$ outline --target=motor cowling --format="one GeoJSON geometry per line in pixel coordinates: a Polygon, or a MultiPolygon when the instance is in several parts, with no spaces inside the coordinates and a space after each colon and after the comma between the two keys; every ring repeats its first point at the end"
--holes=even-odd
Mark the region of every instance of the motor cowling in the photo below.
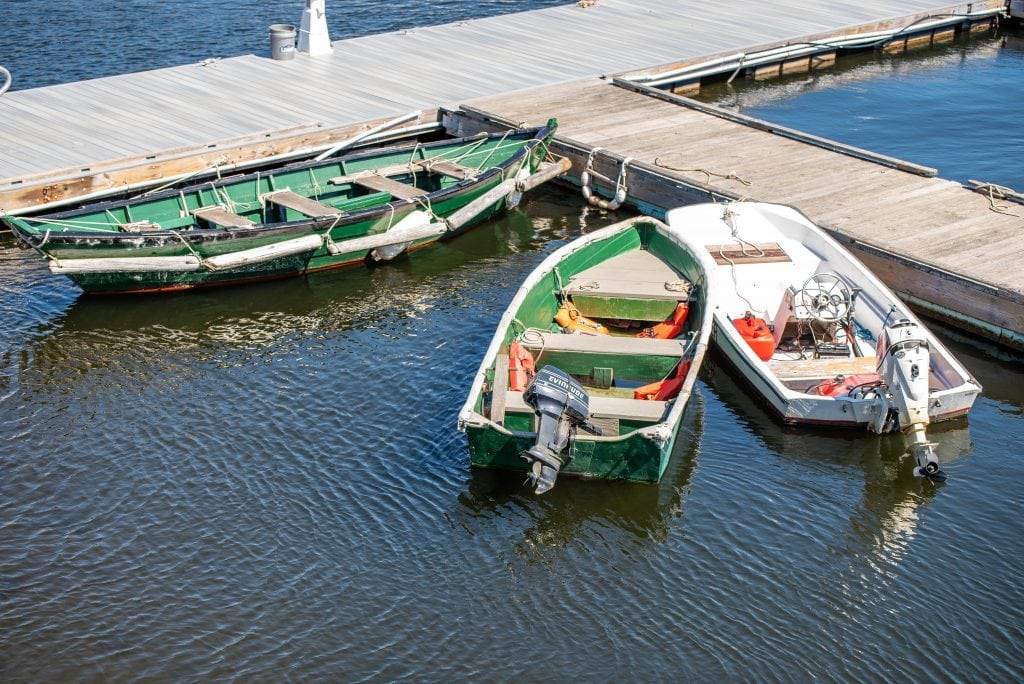
{"type": "Polygon", "coordinates": [[[563,371],[553,366],[543,366],[525,389],[523,399],[537,414],[537,435],[535,444],[519,455],[530,465],[529,478],[537,494],[542,494],[553,487],[562,466],[571,458],[577,429],[582,428],[594,434],[600,435],[601,431],[589,422],[589,396],[580,383],[563,371]]]}
{"type": "Polygon", "coordinates": [[[919,325],[908,319],[902,318],[885,325],[878,346],[878,373],[887,390],[882,410],[873,428],[876,432],[885,432],[888,424],[895,422],[906,437],[909,449],[914,456],[916,463],[915,474],[927,476],[940,481],[945,479],[932,443],[927,441],[926,429],[930,421],[928,411],[929,393],[930,357],[929,345],[919,325]]]}

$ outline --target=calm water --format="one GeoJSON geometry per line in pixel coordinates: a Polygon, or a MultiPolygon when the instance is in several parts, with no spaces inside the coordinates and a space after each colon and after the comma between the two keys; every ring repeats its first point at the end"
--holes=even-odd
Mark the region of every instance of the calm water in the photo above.
{"type": "MultiPolygon", "coordinates": [[[[513,475],[472,471],[454,420],[498,318],[523,277],[561,243],[614,219],[587,211],[576,196],[551,188],[535,193],[521,209],[472,233],[389,266],[189,295],[152,298],[88,298],[48,272],[39,258],[0,235],[0,662],[4,681],[149,680],[544,681],[632,679],[638,681],[1019,681],[1024,674],[1024,609],[1019,574],[1023,551],[1024,365],[955,340],[950,344],[986,387],[966,423],[931,430],[951,478],[944,486],[913,479],[899,437],[783,430],[713,359],[705,368],[668,472],[659,486],[561,480],[554,491],[538,499],[513,475]]],[[[1007,102],[1019,96],[1024,54],[996,40],[973,43],[960,60],[927,62],[806,85],[795,105],[763,90],[747,111],[803,128],[878,149],[939,167],[950,177],[980,176],[1013,185],[1021,173],[1019,148],[1005,147],[1022,129],[1020,108],[974,107],[980,97],[1007,102]],[[932,159],[936,146],[984,130],[984,145],[962,142],[932,159]],[[989,46],[990,57],[965,54],[989,46]]],[[[192,13],[162,2],[65,2],[47,60],[21,62],[49,72],[39,84],[150,66],[187,44],[194,27],[239,41],[176,54],[181,61],[246,51],[241,22],[262,43],[267,23],[295,16],[302,3],[192,2],[192,13]],[[125,49],[124,62],[111,63],[109,50],[90,57],[89,36],[123,30],[137,7],[165,14],[152,55],[125,49]]],[[[377,3],[349,2],[363,32],[399,25],[456,19],[471,12],[517,10],[545,3],[389,3],[389,12],[366,13],[377,3]]],[[[27,14],[38,4],[7,0],[7,26],[37,25],[27,14]]],[[[347,24],[333,12],[335,38],[347,24]]]]}

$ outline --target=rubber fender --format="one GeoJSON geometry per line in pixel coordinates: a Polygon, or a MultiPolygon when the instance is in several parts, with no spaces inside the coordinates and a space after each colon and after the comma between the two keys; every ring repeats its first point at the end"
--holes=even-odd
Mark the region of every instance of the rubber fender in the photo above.
{"type": "Polygon", "coordinates": [[[641,338],[672,339],[679,335],[683,329],[689,313],[689,304],[686,302],[679,302],[672,315],[663,322],[647,328],[646,328],[635,336],[641,338]]]}

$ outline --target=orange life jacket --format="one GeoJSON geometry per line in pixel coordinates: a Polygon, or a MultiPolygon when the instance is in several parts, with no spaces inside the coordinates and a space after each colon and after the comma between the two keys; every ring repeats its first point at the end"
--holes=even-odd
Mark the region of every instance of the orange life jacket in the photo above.
{"type": "Polygon", "coordinates": [[[689,371],[692,362],[688,359],[680,362],[677,366],[675,376],[634,389],[634,399],[640,399],[666,401],[678,395],[689,371]]]}
{"type": "Polygon", "coordinates": [[[608,335],[607,329],[601,324],[585,317],[577,310],[573,303],[567,300],[562,305],[556,313],[554,320],[557,324],[571,332],[580,331],[608,335]]]}
{"type": "Polygon", "coordinates": [[[528,384],[535,374],[535,362],[530,351],[516,340],[512,340],[509,350],[509,386],[512,391],[523,392],[528,384]]]}
{"type": "Polygon", "coordinates": [[[635,336],[641,338],[672,339],[679,335],[682,331],[688,316],[689,306],[687,302],[679,302],[672,315],[663,322],[645,329],[635,336]]]}

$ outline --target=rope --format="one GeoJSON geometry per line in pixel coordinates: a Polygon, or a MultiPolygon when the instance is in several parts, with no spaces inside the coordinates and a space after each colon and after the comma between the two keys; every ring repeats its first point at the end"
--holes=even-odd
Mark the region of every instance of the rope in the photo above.
{"type": "Polygon", "coordinates": [[[626,183],[626,176],[629,163],[633,161],[633,157],[627,157],[622,160],[619,167],[619,174],[615,182],[614,194],[612,200],[604,200],[590,188],[591,178],[591,172],[598,174],[593,169],[595,159],[599,151],[604,148],[595,146],[589,153],[586,166],[580,178],[581,192],[589,204],[603,210],[617,210],[625,200],[628,192],[628,187],[626,183]]]}
{"type": "Polygon", "coordinates": [[[583,290],[587,291],[600,289],[600,285],[598,281],[594,280],[576,283],[576,288],[579,290],[583,290]]]}
{"type": "Polygon", "coordinates": [[[986,195],[989,201],[989,209],[997,213],[1015,217],[1021,217],[1020,215],[1010,211],[1010,206],[1006,204],[997,204],[996,200],[1006,200],[1010,196],[1006,193],[1014,193],[1012,189],[994,184],[989,183],[979,185],[973,189],[976,191],[981,192],[986,195]]]}
{"type": "Polygon", "coordinates": [[[707,175],[706,184],[710,184],[712,177],[718,177],[727,180],[735,180],[748,187],[752,185],[752,182],[742,178],[734,171],[727,174],[723,174],[711,171],[701,168],[681,168],[670,165],[662,161],[660,157],[657,157],[654,162],[656,166],[679,172],[698,172],[707,175]]]}
{"type": "Polygon", "coordinates": [[[169,232],[181,241],[191,254],[197,258],[201,266],[206,267],[206,264],[204,258],[194,250],[188,241],[175,230],[170,230],[169,232]]]}
{"type": "Polygon", "coordinates": [[[689,295],[692,285],[688,280],[681,279],[670,281],[665,281],[664,286],[665,290],[672,292],[678,292],[686,294],[684,295],[689,295]]]}
{"type": "Polygon", "coordinates": [[[534,365],[538,365],[545,351],[545,343],[544,334],[549,331],[533,327],[527,327],[521,323],[518,319],[512,319],[522,328],[522,332],[516,338],[525,345],[539,347],[534,360],[534,365]]]}
{"type": "Polygon", "coordinates": [[[220,155],[211,166],[200,169],[188,174],[174,178],[167,183],[140,194],[138,197],[145,197],[185,181],[192,177],[212,171],[216,171],[218,181],[221,177],[220,170],[220,166],[227,163],[230,160],[224,155],[220,155]]]}
{"type": "MultiPolygon", "coordinates": [[[[766,253],[754,244],[747,241],[739,236],[735,220],[735,214],[727,207],[723,214],[723,220],[729,226],[732,237],[741,245],[741,255],[749,257],[762,257],[766,253]],[[747,244],[759,253],[756,254],[748,253],[746,249],[747,244]]],[[[766,310],[760,310],[755,307],[748,298],[740,292],[737,278],[735,262],[726,255],[724,251],[725,244],[719,245],[719,256],[730,265],[731,276],[734,284],[734,290],[738,296],[747,304],[749,311],[763,313],[766,321],[770,315],[766,310]]]]}

